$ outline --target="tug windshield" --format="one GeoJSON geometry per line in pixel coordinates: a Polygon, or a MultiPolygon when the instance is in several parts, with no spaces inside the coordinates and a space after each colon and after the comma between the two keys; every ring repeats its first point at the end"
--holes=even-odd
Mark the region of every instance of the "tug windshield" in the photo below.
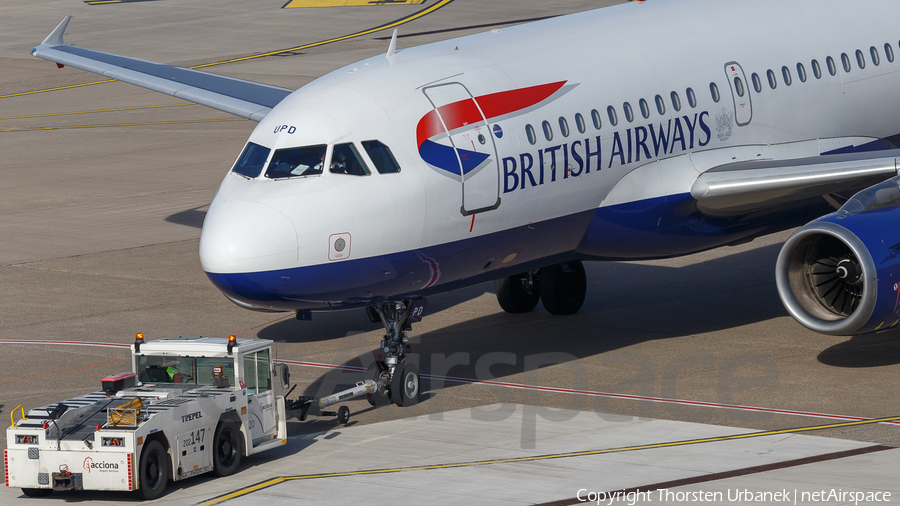
{"type": "MultiPolygon", "coordinates": [[[[227,381],[228,386],[234,386],[234,365],[233,360],[220,358],[173,356],[156,356],[140,355],[138,359],[139,380],[145,384],[159,384],[172,383],[203,386],[208,385],[214,385],[214,373],[217,367],[221,369],[221,373],[227,381]]],[[[219,384],[224,384],[223,380],[219,380],[219,384]]]]}

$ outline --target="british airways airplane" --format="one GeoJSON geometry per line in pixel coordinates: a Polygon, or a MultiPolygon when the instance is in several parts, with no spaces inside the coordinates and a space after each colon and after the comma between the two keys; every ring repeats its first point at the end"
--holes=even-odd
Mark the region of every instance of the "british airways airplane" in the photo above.
{"type": "Polygon", "coordinates": [[[734,0],[645,0],[397,51],[395,33],[387,53],[334,71],[296,91],[65,45],[66,18],[31,54],[206,105],[260,122],[222,182],[201,229],[200,258],[209,279],[233,302],[251,310],[299,312],[363,308],[386,328],[381,359],[368,372],[387,386],[370,401],[410,406],[418,400],[419,376],[403,331],[420,318],[426,296],[495,279],[500,307],[511,313],[532,311],[540,299],[551,314],[571,314],[581,309],[587,287],[582,260],[661,259],[744,242],[778,231],[804,225],[786,242],[775,267],[778,291],[790,314],[808,328],[825,334],[850,335],[890,329],[900,324],[900,176],[900,26],[900,5],[894,0],[734,0]]]}

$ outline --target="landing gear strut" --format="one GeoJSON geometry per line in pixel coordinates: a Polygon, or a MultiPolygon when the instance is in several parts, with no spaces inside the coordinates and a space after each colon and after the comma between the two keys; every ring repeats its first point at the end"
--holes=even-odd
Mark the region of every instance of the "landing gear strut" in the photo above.
{"type": "Polygon", "coordinates": [[[524,313],[533,310],[539,299],[549,313],[557,315],[575,314],[583,304],[586,292],[586,277],[584,267],[580,261],[570,261],[537,270],[518,274],[496,281],[496,291],[499,304],[507,313],[524,313]]]}
{"type": "Polygon", "coordinates": [[[402,407],[417,404],[420,391],[420,382],[418,366],[405,354],[410,348],[405,331],[411,330],[411,322],[420,320],[424,307],[424,298],[413,301],[399,301],[373,306],[368,309],[370,316],[377,316],[385,327],[386,334],[381,342],[382,356],[367,369],[366,378],[375,381],[379,386],[375,392],[369,394],[367,398],[371,405],[380,406],[392,403],[402,407]]]}

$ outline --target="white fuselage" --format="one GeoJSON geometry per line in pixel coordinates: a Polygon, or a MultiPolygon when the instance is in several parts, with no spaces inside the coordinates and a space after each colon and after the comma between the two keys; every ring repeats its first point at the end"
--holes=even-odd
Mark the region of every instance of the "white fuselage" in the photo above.
{"type": "Polygon", "coordinates": [[[336,70],[291,94],[262,120],[248,141],[272,150],[327,144],[326,170],[335,145],[354,143],[371,175],[359,176],[324,171],[321,175],[274,179],[227,174],[202,227],[201,264],[214,283],[236,302],[258,309],[321,309],[360,306],[450,289],[574,258],[650,258],[690,253],[791,226],[794,218],[817,211],[794,207],[761,219],[714,220],[691,209],[690,186],[709,168],[736,161],[807,157],[840,150],[871,149],[900,132],[900,103],[891,92],[900,85],[896,19],[900,5],[889,1],[773,1],[651,0],[576,14],[399,51],[392,62],[382,55],[336,70]],[[389,147],[401,171],[381,174],[361,143],[372,139],[389,147]]]}

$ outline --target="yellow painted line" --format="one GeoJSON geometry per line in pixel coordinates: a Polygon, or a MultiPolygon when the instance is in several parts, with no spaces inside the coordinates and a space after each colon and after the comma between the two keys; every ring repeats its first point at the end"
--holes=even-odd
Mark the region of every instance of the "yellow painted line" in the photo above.
{"type": "MultiPolygon", "coordinates": [[[[413,21],[431,13],[451,3],[454,0],[440,0],[439,2],[407,17],[372,29],[340,37],[301,46],[245,57],[193,66],[187,68],[194,69],[254,59],[294,51],[316,47],[373,33],[382,30],[396,27],[413,21]]],[[[113,82],[117,79],[105,80],[75,85],[4,95],[0,95],[0,99],[34,94],[92,85],[113,82]]]]}
{"type": "Polygon", "coordinates": [[[174,107],[193,105],[197,105],[193,103],[185,103],[183,104],[169,104],[163,105],[141,106],[95,110],[68,112],[28,115],[5,117],[0,117],[0,120],[21,119],[43,117],[47,117],[71,115],[108,112],[149,109],[157,108],[174,107]]]}
{"type": "Polygon", "coordinates": [[[292,0],[282,7],[284,8],[303,8],[326,7],[357,6],[373,6],[396,5],[416,5],[424,3],[426,0],[292,0]]]}
{"type": "Polygon", "coordinates": [[[355,471],[350,472],[278,477],[199,503],[198,506],[212,506],[275,485],[289,481],[366,475],[385,474],[412,471],[459,468],[497,464],[517,463],[606,454],[641,450],[682,446],[706,443],[727,441],[838,428],[880,423],[900,420],[900,416],[884,418],[846,422],[815,426],[759,432],[672,442],[642,445],[587,451],[493,460],[387,469],[355,471]]]}
{"type": "Polygon", "coordinates": [[[216,122],[249,121],[248,119],[242,118],[227,118],[225,119],[201,120],[167,121],[154,122],[132,123],[89,125],[61,126],[53,127],[42,127],[0,130],[0,133],[5,132],[17,132],[36,131],[53,130],[72,129],[103,128],[136,126],[168,125],[175,124],[209,123],[216,122]]]}
{"type": "Polygon", "coordinates": [[[18,93],[0,96],[0,99],[34,94],[61,90],[87,86],[104,83],[112,82],[117,81],[114,79],[105,80],[81,84],[65,86],[61,87],[39,90],[18,93]]]}
{"type": "Polygon", "coordinates": [[[193,69],[243,61],[275,55],[287,52],[297,51],[307,49],[354,38],[370,34],[383,30],[397,27],[425,16],[451,3],[454,0],[441,0],[434,4],[405,18],[370,29],[348,35],[309,44],[251,56],[210,63],[189,67],[193,69]]]}
{"type": "Polygon", "coordinates": [[[92,1],[84,2],[90,5],[106,4],[113,3],[120,3],[123,1],[121,0],[99,0],[97,1],[92,1]]]}

